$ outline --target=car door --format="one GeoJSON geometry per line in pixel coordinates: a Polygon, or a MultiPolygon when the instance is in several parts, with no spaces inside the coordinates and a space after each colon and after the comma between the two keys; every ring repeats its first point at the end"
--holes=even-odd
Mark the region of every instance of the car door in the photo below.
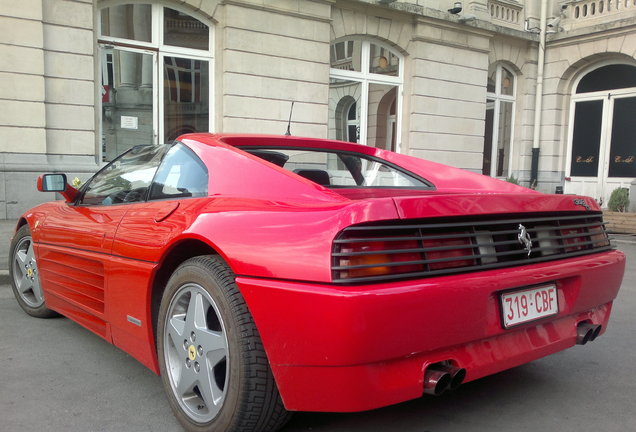
{"type": "Polygon", "coordinates": [[[172,240],[181,235],[196,219],[200,207],[206,205],[208,193],[208,171],[202,161],[187,147],[177,142],[166,154],[160,166],[150,189],[147,202],[132,206],[125,214],[116,233],[112,249],[113,260],[110,265],[106,303],[109,307],[109,321],[111,325],[113,342],[143,362],[155,356],[148,350],[149,345],[140,342],[152,334],[152,325],[149,308],[151,291],[149,284],[155,269],[172,240]]]}
{"type": "Polygon", "coordinates": [[[106,338],[110,339],[108,330],[105,303],[106,274],[105,265],[111,258],[112,246],[118,226],[127,211],[145,201],[150,185],[162,158],[167,150],[167,146],[138,146],[124,154],[102,169],[84,186],[76,203],[62,203],[49,213],[39,227],[38,264],[42,286],[49,305],[106,338]]]}
{"type": "Polygon", "coordinates": [[[177,142],[166,154],[151,186],[147,202],[128,211],[120,224],[113,247],[113,255],[134,259],[155,262],[160,259],[168,242],[191,224],[197,216],[197,212],[191,207],[204,204],[196,198],[208,197],[208,171],[203,162],[185,145],[177,142]]]}

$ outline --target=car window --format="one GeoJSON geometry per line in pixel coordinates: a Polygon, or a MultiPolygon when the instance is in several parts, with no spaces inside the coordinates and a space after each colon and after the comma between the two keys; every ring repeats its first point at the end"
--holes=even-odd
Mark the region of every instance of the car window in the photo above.
{"type": "Polygon", "coordinates": [[[155,179],[152,185],[149,199],[153,200],[158,199],[196,197],[208,196],[208,172],[206,167],[200,159],[188,148],[184,144],[177,143],[167,153],[158,171],[155,179]]]}
{"type": "Polygon", "coordinates": [[[147,192],[163,156],[170,146],[166,145],[136,146],[116,159],[96,174],[88,183],[84,189],[82,197],[79,202],[80,205],[108,205],[137,202],[145,200],[147,192]]]}
{"type": "Polygon", "coordinates": [[[431,188],[431,184],[415,175],[385,161],[357,153],[332,150],[304,148],[260,148],[241,147],[243,150],[282,167],[323,186],[335,188],[431,188]]]}

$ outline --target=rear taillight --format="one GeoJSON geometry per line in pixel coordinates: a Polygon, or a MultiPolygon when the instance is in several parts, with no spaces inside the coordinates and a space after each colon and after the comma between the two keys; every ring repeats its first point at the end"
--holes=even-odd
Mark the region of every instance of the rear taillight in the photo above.
{"type": "Polygon", "coordinates": [[[429,270],[435,270],[459,267],[467,267],[476,265],[473,251],[473,247],[469,237],[460,237],[462,238],[440,239],[424,239],[423,244],[429,270]]]}
{"type": "Polygon", "coordinates": [[[589,228],[589,233],[594,247],[598,247],[609,246],[609,240],[605,231],[602,226],[598,225],[589,228]]]}
{"type": "Polygon", "coordinates": [[[396,241],[372,241],[350,242],[341,246],[335,254],[335,270],[339,270],[339,278],[354,278],[416,272],[423,270],[422,257],[418,250],[418,242],[414,240],[400,240],[396,241]]]}
{"type": "Polygon", "coordinates": [[[586,239],[585,235],[586,233],[584,228],[570,228],[568,229],[562,229],[561,232],[562,237],[565,251],[570,252],[582,250],[586,248],[585,243],[586,239]]]}
{"type": "Polygon", "coordinates": [[[476,265],[473,246],[469,237],[462,233],[432,233],[424,234],[417,240],[393,238],[389,240],[379,240],[367,239],[363,240],[349,239],[337,245],[334,252],[334,269],[338,279],[343,279],[425,272],[451,268],[468,267],[476,265]]]}

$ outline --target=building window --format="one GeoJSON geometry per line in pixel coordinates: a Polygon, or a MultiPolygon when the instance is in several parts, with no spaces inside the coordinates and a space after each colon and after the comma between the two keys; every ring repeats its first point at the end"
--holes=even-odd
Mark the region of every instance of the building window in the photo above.
{"type": "Polygon", "coordinates": [[[399,151],[399,135],[402,87],[403,83],[402,56],[393,49],[374,41],[354,39],[335,41],[331,46],[331,59],[329,105],[329,138],[369,145],[394,151],[399,151]]]}
{"type": "Polygon", "coordinates": [[[495,177],[508,177],[510,173],[515,103],[515,93],[516,79],[514,74],[508,69],[500,64],[492,67],[489,73],[487,88],[487,94],[483,160],[483,174],[495,177]]]}
{"type": "Polygon", "coordinates": [[[102,89],[101,114],[102,160],[108,161],[132,147],[139,144],[170,142],[183,133],[194,132],[206,132],[212,130],[211,89],[211,75],[213,56],[212,48],[213,29],[203,19],[180,10],[155,4],[135,4],[109,6],[100,10],[99,49],[101,60],[101,77],[102,89]]]}

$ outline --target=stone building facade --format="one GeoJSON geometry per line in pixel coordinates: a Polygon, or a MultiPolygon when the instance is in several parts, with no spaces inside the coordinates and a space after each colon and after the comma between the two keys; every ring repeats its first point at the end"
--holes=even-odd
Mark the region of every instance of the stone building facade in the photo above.
{"type": "Polygon", "coordinates": [[[504,179],[512,177],[544,192],[584,193],[606,203],[612,189],[627,186],[636,178],[636,122],[630,121],[636,111],[636,0],[463,0],[159,0],[0,0],[0,53],[3,59],[0,65],[0,218],[15,218],[29,206],[52,197],[35,192],[34,181],[40,172],[60,171],[85,180],[103,164],[133,145],[164,142],[189,131],[285,133],[293,101],[291,132],[296,135],[339,139],[382,147],[504,179]]]}

